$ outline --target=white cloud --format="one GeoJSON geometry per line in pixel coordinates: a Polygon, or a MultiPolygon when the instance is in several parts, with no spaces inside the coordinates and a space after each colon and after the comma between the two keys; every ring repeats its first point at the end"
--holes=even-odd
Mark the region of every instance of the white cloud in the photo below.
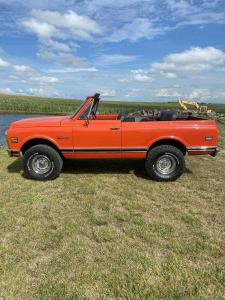
{"type": "Polygon", "coordinates": [[[70,9],[67,13],[62,13],[57,11],[41,10],[33,10],[31,18],[22,21],[23,27],[28,31],[36,35],[40,43],[39,52],[39,56],[47,60],[55,61],[65,65],[69,65],[73,68],[83,68],[90,67],[85,60],[76,56],[71,53],[73,49],[80,47],[73,41],[93,41],[95,36],[100,36],[103,32],[101,28],[96,21],[87,16],[80,15],[70,9]]]}
{"type": "Polygon", "coordinates": [[[132,71],[134,74],[133,80],[137,82],[150,83],[154,81],[153,77],[152,76],[148,76],[150,75],[146,72],[142,70],[135,70],[137,71],[132,71]]]}
{"type": "Polygon", "coordinates": [[[151,92],[152,97],[167,99],[169,99],[174,101],[178,99],[194,99],[198,101],[204,101],[206,102],[216,95],[218,96],[218,93],[214,90],[210,91],[209,89],[200,87],[198,88],[192,88],[191,86],[187,87],[174,86],[172,87],[164,87],[156,89],[152,89],[151,92]]]}
{"type": "Polygon", "coordinates": [[[70,45],[68,45],[65,43],[60,42],[52,40],[53,39],[49,39],[45,40],[42,40],[42,43],[47,47],[53,50],[63,52],[70,52],[72,50],[70,45]]]}
{"type": "Polygon", "coordinates": [[[128,83],[132,81],[131,79],[127,78],[119,78],[118,81],[122,83],[128,83]]]}
{"type": "Polygon", "coordinates": [[[18,94],[22,95],[26,95],[26,94],[23,89],[19,89],[17,93],[18,94]]]}
{"type": "Polygon", "coordinates": [[[78,15],[75,11],[69,10],[67,13],[63,14],[59,12],[54,11],[50,11],[34,10],[32,13],[33,17],[37,19],[39,22],[43,22],[43,24],[50,24],[48,25],[53,26],[56,28],[65,29],[72,34],[75,39],[75,37],[82,40],[89,40],[93,37],[91,36],[97,34],[102,34],[102,30],[100,26],[98,25],[96,21],[93,20],[87,16],[78,15]]]}
{"type": "Polygon", "coordinates": [[[175,73],[169,72],[165,72],[167,73],[162,72],[162,73],[166,78],[171,79],[176,79],[177,78],[177,74],[175,73]]]}
{"type": "Polygon", "coordinates": [[[222,51],[213,47],[199,48],[201,47],[194,47],[182,53],[178,53],[172,54],[167,57],[168,62],[173,62],[181,64],[187,63],[188,64],[195,64],[193,63],[199,64],[216,65],[220,65],[224,63],[225,59],[225,53],[222,51]]]}
{"type": "Polygon", "coordinates": [[[49,69],[48,72],[51,73],[73,73],[88,72],[96,72],[100,71],[98,69],[94,67],[89,67],[91,68],[71,68],[55,69],[49,69]]]}
{"type": "Polygon", "coordinates": [[[34,77],[30,77],[29,80],[32,81],[36,81],[40,83],[41,84],[54,84],[62,82],[61,80],[55,77],[45,76],[38,76],[34,77]]]}
{"type": "Polygon", "coordinates": [[[176,78],[179,76],[184,76],[196,74],[200,73],[203,71],[207,71],[222,65],[225,63],[225,52],[222,51],[213,47],[208,47],[204,48],[198,47],[194,47],[190,49],[180,53],[176,53],[166,56],[162,62],[157,62],[152,64],[151,69],[154,72],[159,72],[164,75],[168,78],[176,78]]]}
{"type": "Polygon", "coordinates": [[[114,54],[105,54],[100,56],[99,56],[97,60],[96,61],[98,65],[110,65],[126,63],[134,61],[137,57],[132,55],[114,54]]]}
{"type": "Polygon", "coordinates": [[[41,48],[38,54],[41,58],[59,63],[63,65],[66,65],[73,68],[88,68],[92,67],[90,65],[85,59],[81,58],[69,53],[61,52],[55,53],[51,51],[41,48]]]}
{"type": "Polygon", "coordinates": [[[42,10],[32,10],[32,17],[28,19],[22,21],[23,27],[29,32],[34,34],[38,37],[39,41],[43,47],[49,50],[59,52],[70,52],[74,46],[73,40],[86,40],[91,41],[95,35],[102,35],[102,30],[98,23],[93,20],[87,16],[78,15],[76,12],[71,10],[64,14],[56,11],[42,10]]]}
{"type": "Polygon", "coordinates": [[[14,65],[13,68],[16,73],[19,73],[24,75],[28,75],[36,73],[36,71],[30,67],[26,65],[14,65]]]}
{"type": "Polygon", "coordinates": [[[46,94],[46,90],[42,88],[30,88],[27,90],[28,94],[29,94],[37,96],[45,96],[46,94]]]}
{"type": "Polygon", "coordinates": [[[178,0],[180,1],[172,0],[166,0],[166,3],[169,9],[172,13],[182,17],[188,17],[189,15],[194,13],[198,11],[198,8],[191,5],[191,3],[185,0],[178,0]]]}
{"type": "Polygon", "coordinates": [[[27,89],[25,93],[29,95],[35,96],[46,97],[63,97],[64,95],[60,92],[56,90],[53,91],[47,87],[46,88],[40,87],[31,87],[27,89]]]}
{"type": "Polygon", "coordinates": [[[45,22],[41,22],[33,18],[31,18],[31,19],[23,21],[22,24],[29,32],[34,33],[38,36],[39,39],[48,39],[54,35],[56,35],[57,32],[55,27],[45,22]]]}
{"type": "Polygon", "coordinates": [[[140,69],[136,70],[132,70],[131,73],[133,75],[127,78],[126,77],[118,79],[120,80],[118,81],[124,83],[133,82],[146,83],[150,83],[154,81],[154,78],[148,73],[150,72],[140,69]]]}
{"type": "Polygon", "coordinates": [[[127,89],[125,95],[123,96],[127,98],[131,98],[135,97],[140,96],[140,95],[142,91],[142,89],[136,88],[131,88],[127,89]]]}
{"type": "Polygon", "coordinates": [[[1,94],[8,95],[6,94],[10,95],[14,94],[14,92],[11,88],[7,87],[8,88],[0,88],[0,94],[1,94]]]}
{"type": "Polygon", "coordinates": [[[163,97],[167,98],[174,97],[176,98],[181,97],[181,93],[173,88],[160,88],[162,89],[155,90],[154,95],[156,97],[165,98],[163,97]]]}
{"type": "Polygon", "coordinates": [[[113,89],[100,89],[101,96],[104,97],[115,97],[116,95],[116,91],[113,89]]]}
{"type": "Polygon", "coordinates": [[[212,97],[215,99],[219,99],[218,98],[223,100],[224,103],[225,95],[225,90],[217,90],[216,92],[215,90],[212,97]]]}
{"type": "Polygon", "coordinates": [[[199,26],[209,24],[220,24],[225,22],[225,15],[223,9],[221,10],[220,3],[221,5],[220,1],[203,0],[198,2],[200,3],[195,3],[195,1],[179,0],[180,1],[172,0],[166,0],[167,7],[169,11],[168,10],[168,15],[171,15],[174,21],[175,25],[173,29],[186,26],[199,26]]]}
{"type": "Polygon", "coordinates": [[[138,82],[142,82],[149,83],[153,82],[153,78],[149,76],[142,74],[137,74],[134,76],[134,80],[138,82]]]}
{"type": "Polygon", "coordinates": [[[154,1],[148,0],[129,0],[116,2],[115,0],[85,0],[81,1],[81,6],[84,6],[89,13],[94,12],[92,13],[97,13],[99,10],[104,9],[108,10],[113,9],[111,10],[119,9],[118,14],[119,14],[121,10],[128,8],[133,7],[140,4],[144,5],[145,4],[153,4],[154,1]]]}
{"type": "MultiPolygon", "coordinates": [[[[10,78],[13,79],[25,78],[28,81],[38,82],[40,84],[54,84],[62,82],[63,81],[55,77],[49,76],[47,76],[42,73],[38,71],[37,71],[29,66],[25,65],[14,65],[13,68],[13,70],[16,75],[11,75],[10,78]]],[[[22,82],[25,82],[23,79],[22,82]]]]}
{"type": "Polygon", "coordinates": [[[18,80],[19,78],[19,77],[14,75],[10,75],[9,78],[14,80],[18,80]]]}
{"type": "Polygon", "coordinates": [[[154,26],[149,19],[145,18],[138,18],[129,23],[125,24],[123,27],[117,30],[110,35],[105,38],[106,41],[115,42],[120,42],[126,40],[128,40],[132,42],[136,42],[141,39],[145,38],[146,39],[151,39],[158,35],[160,35],[164,33],[165,29],[157,27],[154,26]]]}
{"type": "Polygon", "coordinates": [[[10,63],[6,61],[1,58],[0,59],[0,67],[7,67],[11,64],[10,63]]]}
{"type": "Polygon", "coordinates": [[[14,69],[19,72],[26,72],[30,70],[30,67],[23,65],[17,65],[13,66],[14,69]]]}
{"type": "Polygon", "coordinates": [[[202,88],[194,88],[196,89],[192,89],[189,95],[190,98],[196,98],[194,99],[198,98],[202,99],[203,98],[207,98],[211,97],[209,90],[205,88],[204,89],[202,88]]]}

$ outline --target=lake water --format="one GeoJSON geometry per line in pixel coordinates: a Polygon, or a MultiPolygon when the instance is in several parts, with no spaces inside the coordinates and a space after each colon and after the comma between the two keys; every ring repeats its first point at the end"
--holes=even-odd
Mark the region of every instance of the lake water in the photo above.
{"type": "Polygon", "coordinates": [[[6,144],[5,136],[5,132],[12,122],[14,122],[23,118],[37,117],[37,115],[21,114],[0,114],[0,145],[2,145],[6,144]]]}

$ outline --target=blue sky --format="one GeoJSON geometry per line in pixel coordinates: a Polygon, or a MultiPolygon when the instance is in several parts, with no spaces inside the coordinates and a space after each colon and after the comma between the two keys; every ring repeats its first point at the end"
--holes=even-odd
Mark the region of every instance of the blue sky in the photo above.
{"type": "Polygon", "coordinates": [[[104,99],[132,101],[169,101],[181,98],[188,98],[210,102],[225,102],[225,0],[128,0],[124,1],[106,0],[42,0],[38,1],[0,0],[0,94],[18,94],[57,97],[76,98],[83,98],[98,91],[102,93],[104,99]]]}

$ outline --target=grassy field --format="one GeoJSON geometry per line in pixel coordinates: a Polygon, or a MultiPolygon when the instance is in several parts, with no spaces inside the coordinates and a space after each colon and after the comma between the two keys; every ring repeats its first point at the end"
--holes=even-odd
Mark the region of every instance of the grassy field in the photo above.
{"type": "MultiPolygon", "coordinates": [[[[21,96],[16,96],[0,95],[0,113],[26,113],[55,114],[69,114],[74,113],[81,100],[55,99],[35,97],[21,96]]],[[[100,108],[100,112],[107,113],[112,113],[120,111],[128,112],[129,111],[131,112],[149,108],[154,109],[169,108],[173,109],[178,107],[176,103],[154,103],[132,102],[134,103],[126,102],[118,102],[114,101],[112,102],[108,101],[106,102],[102,101],[100,108]]]]}
{"type": "MultiPolygon", "coordinates": [[[[56,99],[22,96],[16,96],[0,95],[0,113],[26,113],[33,114],[31,113],[48,114],[69,114],[73,113],[80,102],[80,100],[56,99]]],[[[102,101],[100,107],[100,112],[105,113],[116,113],[120,111],[126,112],[134,112],[139,111],[144,109],[147,110],[151,109],[152,110],[173,109],[176,110],[180,108],[177,102],[164,103],[146,102],[130,102],[102,101]]],[[[214,110],[220,113],[225,113],[225,104],[212,104],[208,106],[214,110]]]]}
{"type": "Polygon", "coordinates": [[[225,299],[225,187],[224,182],[225,174],[225,125],[220,124],[220,138],[221,152],[217,158],[203,157],[187,158],[185,174],[175,183],[156,183],[147,178],[141,162],[75,162],[65,164],[62,174],[57,180],[49,182],[34,182],[23,177],[21,160],[9,158],[4,150],[0,150],[0,283],[0,299],[141,299],[225,299]]]}

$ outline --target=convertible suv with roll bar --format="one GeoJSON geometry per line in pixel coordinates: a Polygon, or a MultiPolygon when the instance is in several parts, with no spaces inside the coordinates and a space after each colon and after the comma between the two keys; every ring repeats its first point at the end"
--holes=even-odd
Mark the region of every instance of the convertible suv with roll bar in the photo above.
{"type": "Polygon", "coordinates": [[[217,155],[218,137],[218,132],[215,121],[189,115],[177,115],[171,111],[163,111],[157,115],[141,116],[127,116],[123,113],[115,114],[97,114],[101,94],[96,94],[87,98],[79,107],[73,116],[52,116],[23,119],[12,123],[6,134],[9,155],[15,157],[23,157],[25,175],[29,178],[39,180],[45,180],[54,179],[59,175],[62,168],[64,159],[135,159],[144,160],[147,173],[151,179],[162,181],[174,181],[183,174],[185,166],[185,155],[203,155],[207,154],[213,156],[217,155]]]}

